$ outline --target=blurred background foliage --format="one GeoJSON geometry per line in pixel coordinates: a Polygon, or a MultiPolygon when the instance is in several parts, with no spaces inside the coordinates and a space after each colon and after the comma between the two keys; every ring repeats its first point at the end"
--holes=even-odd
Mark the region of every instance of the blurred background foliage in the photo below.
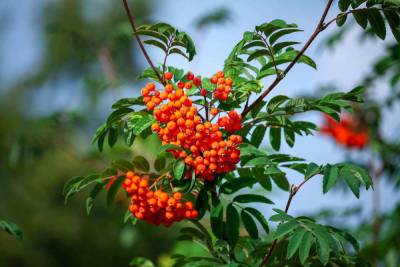
{"type": "MultiPolygon", "coordinates": [[[[71,177],[100,170],[112,159],[133,154],[121,147],[100,156],[95,147],[89,145],[90,137],[104,116],[104,99],[112,98],[123,93],[126,86],[132,84],[140,70],[141,57],[138,53],[123,8],[115,8],[114,1],[102,1],[96,8],[96,13],[90,11],[97,0],[60,0],[45,2],[41,15],[40,28],[44,34],[42,59],[29,75],[11,84],[0,84],[0,218],[15,222],[24,230],[23,242],[0,231],[0,266],[42,267],[59,266],[126,266],[130,259],[139,256],[149,258],[163,266],[172,266],[168,254],[175,252],[197,255],[202,253],[201,247],[185,243],[174,243],[177,236],[177,228],[165,230],[140,223],[133,227],[122,222],[126,204],[121,196],[116,206],[107,207],[104,201],[98,201],[91,216],[86,216],[84,204],[86,195],[82,194],[75,196],[65,207],[61,193],[63,184],[71,177]],[[67,98],[71,96],[70,87],[63,85],[66,80],[80,84],[78,94],[82,96],[75,105],[78,109],[53,110],[54,99],[51,94],[40,94],[43,89],[50,88],[67,98]],[[36,104],[45,112],[32,112],[37,109],[36,104]]],[[[368,88],[366,105],[358,108],[356,113],[368,126],[372,139],[371,149],[360,158],[349,158],[370,167],[376,181],[386,179],[395,187],[400,186],[400,148],[398,132],[389,136],[382,131],[381,123],[400,98],[400,47],[392,42],[387,45],[385,52],[362,82],[368,88]],[[373,91],[387,85],[391,88],[384,97],[378,99],[368,96],[373,91]]],[[[350,230],[355,233],[362,242],[361,254],[375,266],[400,267],[400,204],[393,210],[382,215],[377,208],[371,218],[352,226],[350,230]]],[[[197,29],[204,31],[211,25],[229,22],[233,18],[228,9],[222,8],[194,20],[197,29]]],[[[346,211],[321,211],[316,217],[337,224],[359,214],[359,209],[350,209],[346,211]]],[[[153,1],[133,1],[138,24],[149,22],[154,8],[153,1]]],[[[348,24],[326,39],[325,49],[339,45],[354,25],[348,24]]],[[[5,16],[0,21],[0,36],[8,20],[5,16]]],[[[375,201],[383,200],[385,196],[379,196],[379,188],[375,188],[375,201]]],[[[359,38],[377,38],[372,35],[364,34],[359,38]]]]}

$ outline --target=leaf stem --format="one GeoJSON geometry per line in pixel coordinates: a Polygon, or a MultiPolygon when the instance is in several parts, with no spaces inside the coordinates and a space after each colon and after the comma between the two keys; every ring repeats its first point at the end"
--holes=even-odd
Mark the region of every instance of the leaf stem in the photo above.
{"type": "Polygon", "coordinates": [[[318,35],[321,31],[325,30],[324,22],[334,0],[329,0],[322,15],[318,24],[316,28],[303,47],[299,52],[295,58],[289,64],[285,69],[282,74],[283,75],[278,75],[275,79],[270,85],[253,103],[243,110],[242,115],[244,117],[264,99],[280,82],[293,67],[300,59],[308,48],[318,35]]]}
{"type": "Polygon", "coordinates": [[[130,10],[127,0],[123,0],[124,7],[126,11],[128,18],[129,21],[134,34],[140,48],[146,60],[155,73],[157,77],[160,82],[161,83],[165,85],[165,83],[162,78],[162,77],[155,66],[154,65],[149,56],[143,44],[139,35],[137,33],[136,35],[137,29],[134,20],[134,18],[130,10]]]}
{"type": "MultiPolygon", "coordinates": [[[[294,197],[304,184],[317,174],[316,174],[306,179],[296,186],[294,185],[292,185],[289,192],[289,196],[285,207],[285,213],[287,213],[291,205],[292,201],[294,197]]],[[[272,253],[276,246],[278,242],[278,239],[274,239],[272,244],[268,251],[268,252],[259,266],[260,267],[265,266],[268,262],[272,255],[272,253]]]]}

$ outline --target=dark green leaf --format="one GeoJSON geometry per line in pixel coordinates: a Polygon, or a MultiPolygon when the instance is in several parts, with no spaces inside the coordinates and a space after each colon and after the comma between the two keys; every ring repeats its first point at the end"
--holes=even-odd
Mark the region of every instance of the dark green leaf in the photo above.
{"type": "Polygon", "coordinates": [[[270,36],[269,41],[272,46],[279,38],[283,36],[291,33],[298,32],[302,31],[302,30],[294,28],[290,29],[284,29],[277,32],[276,32],[270,36]]]}
{"type": "Polygon", "coordinates": [[[231,246],[235,246],[238,240],[239,236],[239,231],[240,221],[238,212],[231,202],[227,207],[226,216],[226,235],[227,233],[228,240],[231,246]]]}
{"type": "Polygon", "coordinates": [[[252,203],[256,202],[268,204],[274,204],[272,201],[265,197],[260,195],[252,194],[244,194],[236,196],[233,200],[234,202],[243,203],[252,203]]]}
{"type": "Polygon", "coordinates": [[[364,29],[366,29],[366,28],[368,24],[368,19],[365,12],[361,12],[361,11],[359,12],[353,12],[353,16],[357,23],[364,29]]]}
{"type": "Polygon", "coordinates": [[[251,144],[255,146],[255,147],[259,147],[263,140],[266,132],[266,127],[261,125],[259,126],[257,126],[252,134],[251,139],[251,144]]]}
{"type": "Polygon", "coordinates": [[[342,13],[338,15],[336,21],[337,26],[341,27],[342,26],[345,24],[347,18],[347,14],[346,13],[342,13]]]}
{"type": "Polygon", "coordinates": [[[323,180],[323,192],[324,194],[328,192],[336,183],[338,176],[339,170],[337,166],[327,166],[325,169],[323,180]]]}
{"type": "Polygon", "coordinates": [[[135,156],[132,161],[135,167],[136,168],[142,171],[147,172],[149,171],[150,167],[149,162],[142,156],[135,156]]]}
{"type": "Polygon", "coordinates": [[[271,127],[270,130],[270,143],[273,149],[277,151],[279,151],[281,143],[281,128],[277,127],[271,127]]]}
{"type": "Polygon", "coordinates": [[[243,209],[241,212],[241,216],[243,224],[246,230],[251,237],[255,239],[258,239],[258,231],[257,226],[252,217],[243,209]]]}
{"type": "Polygon", "coordinates": [[[103,185],[101,183],[97,183],[93,188],[89,196],[86,201],[86,211],[88,215],[89,215],[94,204],[94,202],[95,198],[96,198],[103,188],[103,185]]]}
{"type": "Polygon", "coordinates": [[[218,197],[214,196],[212,198],[212,205],[210,213],[210,222],[212,231],[214,235],[218,238],[222,238],[223,236],[224,227],[223,216],[223,206],[221,202],[218,197]]]}
{"type": "Polygon", "coordinates": [[[9,234],[15,236],[20,239],[22,240],[23,236],[23,234],[20,228],[14,223],[2,220],[0,220],[0,229],[4,230],[5,231],[9,234]]]}
{"type": "Polygon", "coordinates": [[[386,29],[384,20],[378,9],[374,8],[373,8],[366,10],[368,20],[373,30],[377,36],[384,40],[386,35],[386,29]]]}
{"type": "Polygon", "coordinates": [[[107,204],[108,206],[112,204],[117,193],[121,187],[121,185],[123,181],[124,180],[120,178],[116,178],[111,185],[108,190],[107,197],[107,204]]]}
{"type": "Polygon", "coordinates": [[[261,212],[254,208],[249,207],[245,207],[247,208],[243,209],[250,213],[253,217],[257,219],[257,220],[261,225],[264,229],[266,233],[269,233],[269,229],[267,220],[265,218],[261,212]]]}

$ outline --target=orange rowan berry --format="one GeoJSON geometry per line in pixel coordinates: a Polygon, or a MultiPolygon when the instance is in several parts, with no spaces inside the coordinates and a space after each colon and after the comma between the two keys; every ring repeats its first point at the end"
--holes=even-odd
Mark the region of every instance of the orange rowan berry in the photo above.
{"type": "Polygon", "coordinates": [[[171,80],[173,76],[174,75],[170,72],[165,72],[164,74],[164,78],[167,80],[171,80]]]}
{"type": "Polygon", "coordinates": [[[155,88],[155,84],[151,82],[152,83],[147,83],[146,88],[150,91],[154,90],[155,88]]]}
{"type": "Polygon", "coordinates": [[[192,82],[186,82],[185,85],[186,90],[187,89],[191,89],[192,87],[192,82]]]}
{"type": "Polygon", "coordinates": [[[175,192],[173,196],[176,200],[181,200],[182,198],[182,193],[180,192],[175,192]]]}
{"type": "Polygon", "coordinates": [[[214,116],[218,114],[218,109],[216,108],[211,108],[210,112],[212,116],[213,115],[214,116]]]}

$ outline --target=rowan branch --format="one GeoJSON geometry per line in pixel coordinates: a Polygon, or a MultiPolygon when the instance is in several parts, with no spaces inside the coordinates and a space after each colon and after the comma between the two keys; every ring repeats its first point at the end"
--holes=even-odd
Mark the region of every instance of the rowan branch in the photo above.
{"type": "Polygon", "coordinates": [[[129,21],[134,34],[140,48],[146,60],[155,73],[160,83],[165,84],[162,77],[155,66],[154,65],[149,56],[143,44],[139,35],[137,33],[136,35],[137,29],[134,20],[134,18],[130,10],[127,0],[123,0],[124,7],[126,11],[128,18],[129,21]]]}
{"type": "MultiPolygon", "coordinates": [[[[292,201],[294,197],[305,183],[313,177],[315,176],[315,175],[301,182],[300,184],[296,186],[292,185],[286,205],[285,206],[285,213],[287,213],[291,205],[292,201]]],[[[261,263],[259,267],[265,266],[268,262],[272,255],[272,253],[276,246],[278,242],[278,239],[274,239],[272,244],[266,255],[261,263]]]]}
{"type": "Polygon", "coordinates": [[[318,35],[321,32],[326,29],[324,26],[324,22],[334,0],[329,0],[322,15],[318,24],[315,30],[309,38],[303,47],[299,52],[295,58],[289,64],[285,69],[282,74],[283,75],[278,75],[275,79],[270,85],[253,103],[243,110],[242,117],[244,117],[254,108],[273,90],[300,59],[308,48],[318,35]]]}

